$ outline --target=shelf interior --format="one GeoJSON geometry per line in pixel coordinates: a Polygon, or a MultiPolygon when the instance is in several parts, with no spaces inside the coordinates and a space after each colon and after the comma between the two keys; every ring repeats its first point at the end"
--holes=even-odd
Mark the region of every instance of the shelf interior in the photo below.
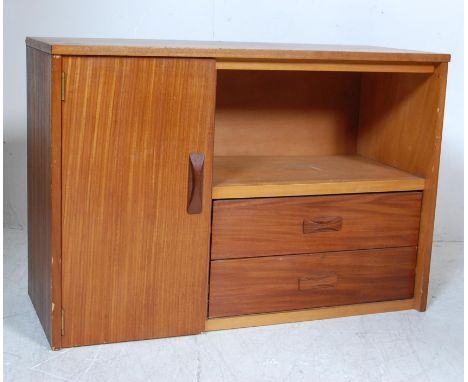
{"type": "Polygon", "coordinates": [[[213,199],[269,197],[424,190],[426,180],[434,171],[433,144],[430,131],[435,115],[420,112],[434,106],[431,74],[387,73],[287,71],[261,70],[220,70],[217,74],[217,90],[215,116],[213,199]]]}
{"type": "Polygon", "coordinates": [[[400,170],[358,155],[327,155],[325,156],[215,156],[214,161],[212,199],[219,199],[265,197],[333,194],[424,190],[424,179],[400,170]]]}

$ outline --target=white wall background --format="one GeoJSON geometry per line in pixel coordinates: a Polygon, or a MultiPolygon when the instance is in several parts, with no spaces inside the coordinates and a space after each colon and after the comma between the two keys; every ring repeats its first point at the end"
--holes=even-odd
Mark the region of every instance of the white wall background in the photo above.
{"type": "Polygon", "coordinates": [[[286,0],[199,0],[195,1],[163,0],[4,0],[4,223],[6,227],[24,229],[27,223],[26,198],[26,74],[24,41],[26,36],[148,38],[175,39],[281,42],[373,45],[448,53],[452,54],[448,84],[435,239],[453,241],[463,240],[463,0],[286,0]]]}

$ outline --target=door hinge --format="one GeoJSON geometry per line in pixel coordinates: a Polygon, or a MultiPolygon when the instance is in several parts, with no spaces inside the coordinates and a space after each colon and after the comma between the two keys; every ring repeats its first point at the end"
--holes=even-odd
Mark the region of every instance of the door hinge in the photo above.
{"type": "Polygon", "coordinates": [[[61,75],[61,101],[64,101],[65,99],[65,72],[62,72],[61,75]]]}
{"type": "Polygon", "coordinates": [[[61,336],[64,336],[64,311],[62,307],[61,314],[61,336]]]}

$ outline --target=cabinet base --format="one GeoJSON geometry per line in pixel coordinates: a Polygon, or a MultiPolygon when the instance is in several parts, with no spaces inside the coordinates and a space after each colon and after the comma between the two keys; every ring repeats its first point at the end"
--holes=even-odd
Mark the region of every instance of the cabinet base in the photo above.
{"type": "Polygon", "coordinates": [[[209,319],[206,321],[205,330],[210,331],[269,325],[299,322],[351,316],[380,313],[395,311],[415,309],[415,299],[406,299],[404,300],[398,300],[370,303],[340,306],[283,312],[263,314],[257,314],[220,318],[209,319]]]}

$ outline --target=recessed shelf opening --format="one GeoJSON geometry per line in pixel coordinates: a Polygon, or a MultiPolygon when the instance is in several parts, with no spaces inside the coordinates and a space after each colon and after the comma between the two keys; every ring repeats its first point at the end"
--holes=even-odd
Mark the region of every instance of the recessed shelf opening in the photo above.
{"type": "MultiPolygon", "coordinates": [[[[415,154],[411,142],[420,141],[425,150],[424,136],[415,137],[410,124],[425,122],[415,120],[430,74],[337,72],[250,70],[218,70],[214,154],[213,199],[376,192],[424,190],[424,171],[411,164],[406,156],[415,154]],[[401,152],[390,157],[384,152],[393,147],[401,152]],[[399,162],[400,155],[405,161],[399,162]]],[[[424,130],[419,128],[414,130],[421,134],[424,130]]]]}

